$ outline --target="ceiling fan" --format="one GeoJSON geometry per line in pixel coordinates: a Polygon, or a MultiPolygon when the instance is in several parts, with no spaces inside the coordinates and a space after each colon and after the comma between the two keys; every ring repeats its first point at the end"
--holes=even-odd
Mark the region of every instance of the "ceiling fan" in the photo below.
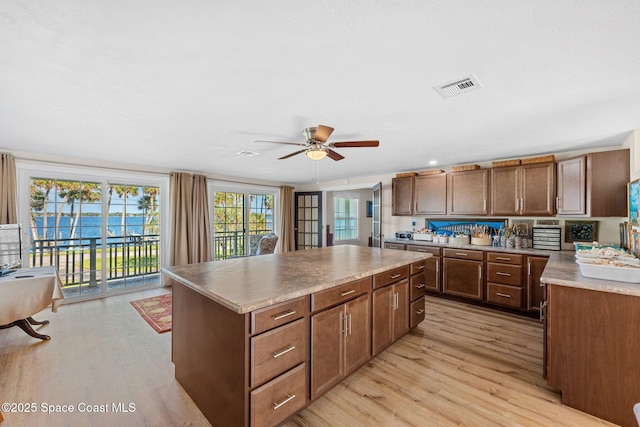
{"type": "Polygon", "coordinates": [[[306,139],[306,143],[283,142],[259,140],[254,142],[262,142],[284,144],[305,147],[304,149],[294,152],[279,158],[279,160],[291,157],[304,152],[310,158],[314,160],[320,160],[327,156],[336,161],[344,159],[344,156],[331,149],[334,148],[362,147],[378,147],[380,142],[376,140],[356,141],[348,141],[327,143],[328,138],[335,129],[322,125],[315,127],[308,127],[303,130],[303,134],[306,139]]]}

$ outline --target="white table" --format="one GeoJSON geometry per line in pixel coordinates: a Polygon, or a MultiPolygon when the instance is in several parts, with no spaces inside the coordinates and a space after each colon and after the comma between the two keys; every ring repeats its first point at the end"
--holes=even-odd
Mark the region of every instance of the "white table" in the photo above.
{"type": "Polygon", "coordinates": [[[31,336],[45,340],[51,339],[48,335],[43,335],[36,332],[30,325],[40,325],[50,323],[46,320],[41,322],[34,320],[32,316],[51,305],[53,312],[57,312],[57,308],[62,304],[64,297],[57,272],[54,266],[47,267],[27,268],[17,269],[15,273],[0,277],[0,329],[18,326],[31,336]]]}

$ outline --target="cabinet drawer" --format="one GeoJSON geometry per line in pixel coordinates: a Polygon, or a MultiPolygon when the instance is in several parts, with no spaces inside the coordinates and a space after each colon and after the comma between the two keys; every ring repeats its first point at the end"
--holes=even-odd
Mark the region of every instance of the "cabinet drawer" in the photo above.
{"type": "Polygon", "coordinates": [[[522,286],[522,266],[491,263],[487,263],[487,281],[515,286],[522,286]]]}
{"type": "Polygon", "coordinates": [[[439,256],[440,254],[440,248],[438,247],[432,247],[420,245],[407,245],[406,250],[411,251],[427,253],[431,253],[435,256],[439,256]]]}
{"type": "Polygon", "coordinates": [[[426,277],[424,273],[416,275],[412,275],[410,278],[410,300],[412,301],[421,296],[424,296],[426,292],[426,277]]]}
{"type": "Polygon", "coordinates": [[[382,287],[409,277],[410,265],[406,265],[401,267],[395,268],[382,273],[377,274],[373,276],[373,285],[374,289],[382,287]]]}
{"type": "Polygon", "coordinates": [[[443,253],[444,256],[450,258],[455,258],[472,260],[483,261],[484,253],[483,251],[469,250],[460,249],[444,248],[443,253]]]}
{"type": "Polygon", "coordinates": [[[255,426],[276,426],[305,405],[306,401],[305,397],[307,388],[306,364],[303,363],[261,387],[251,392],[250,397],[250,425],[255,426]]]}
{"type": "Polygon", "coordinates": [[[425,298],[420,298],[410,303],[410,329],[416,326],[425,319],[425,298]]]}
{"type": "Polygon", "coordinates": [[[387,249],[405,250],[405,246],[404,244],[392,243],[385,243],[384,247],[387,249]]]}
{"type": "Polygon", "coordinates": [[[305,361],[307,353],[307,329],[305,319],[300,319],[296,321],[272,330],[251,339],[251,388],[258,386],[299,364],[305,361]]]}
{"type": "Polygon", "coordinates": [[[413,275],[421,273],[425,271],[426,265],[426,260],[422,260],[422,261],[415,262],[411,264],[410,269],[410,274],[413,275]]]}
{"type": "Polygon", "coordinates": [[[351,282],[329,289],[312,294],[311,301],[312,311],[317,311],[330,306],[350,300],[369,291],[371,288],[371,276],[351,282]]]}
{"type": "Polygon", "coordinates": [[[251,313],[251,334],[258,334],[282,325],[305,316],[308,312],[309,308],[308,296],[304,296],[256,311],[251,313]]]}
{"type": "Polygon", "coordinates": [[[523,257],[522,255],[506,253],[502,253],[488,252],[487,255],[487,262],[492,262],[496,263],[518,265],[522,265],[523,261],[523,257]]]}
{"type": "Polygon", "coordinates": [[[491,283],[487,283],[487,301],[490,302],[506,306],[517,308],[521,308],[522,302],[522,288],[518,287],[491,283]]]}

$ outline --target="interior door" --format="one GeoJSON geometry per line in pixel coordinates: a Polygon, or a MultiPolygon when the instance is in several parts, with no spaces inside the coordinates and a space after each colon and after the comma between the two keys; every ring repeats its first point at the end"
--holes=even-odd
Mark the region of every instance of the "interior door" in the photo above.
{"type": "Polygon", "coordinates": [[[381,204],[381,195],[382,183],[380,182],[372,188],[373,192],[372,209],[372,247],[382,247],[382,237],[381,204]]]}
{"type": "Polygon", "coordinates": [[[322,247],[322,192],[295,192],[295,250],[322,247]]]}

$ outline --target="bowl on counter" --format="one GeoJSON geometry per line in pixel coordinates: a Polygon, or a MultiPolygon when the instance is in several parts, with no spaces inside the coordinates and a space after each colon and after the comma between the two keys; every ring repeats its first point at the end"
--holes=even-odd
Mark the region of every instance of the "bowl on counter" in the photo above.
{"type": "Polygon", "coordinates": [[[490,236],[486,236],[482,237],[472,237],[471,239],[471,243],[472,245],[485,246],[491,246],[492,244],[492,240],[490,236]]]}
{"type": "Polygon", "coordinates": [[[470,243],[470,236],[466,235],[461,235],[457,236],[452,236],[449,238],[449,242],[451,245],[460,246],[466,245],[470,243]]]}

